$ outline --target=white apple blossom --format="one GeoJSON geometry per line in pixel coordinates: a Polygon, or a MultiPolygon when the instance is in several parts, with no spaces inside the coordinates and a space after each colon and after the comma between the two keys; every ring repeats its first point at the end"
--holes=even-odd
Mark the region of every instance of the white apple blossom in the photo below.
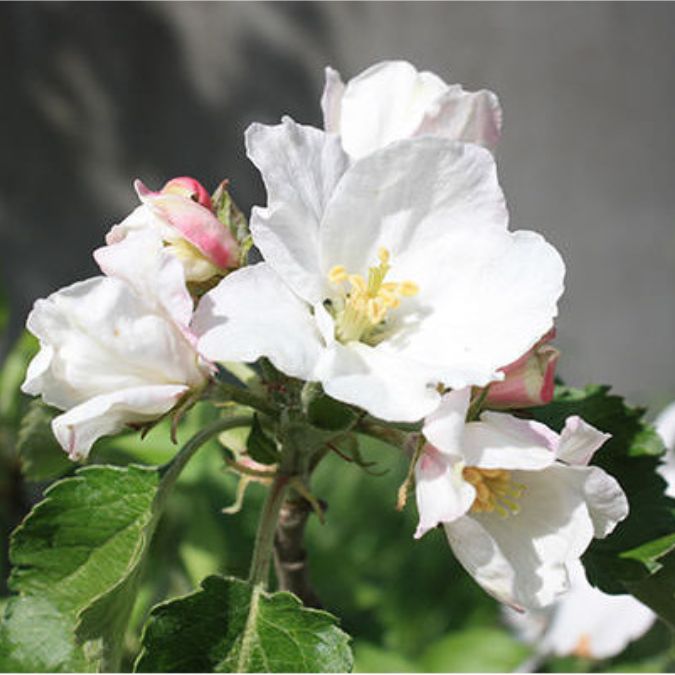
{"type": "MultiPolygon", "coordinates": [[[[560,656],[575,655],[586,658],[601,659],[613,657],[623,651],[631,641],[638,639],[649,629],[657,616],[647,607],[630,595],[609,595],[592,586],[587,580],[583,567],[579,561],[567,564],[570,580],[570,591],[553,605],[544,609],[525,612],[517,612],[508,607],[504,609],[504,617],[523,641],[537,645],[537,653],[542,659],[551,653],[560,656]]],[[[667,452],[665,460],[659,470],[667,482],[666,494],[675,497],[675,403],[665,408],[655,420],[655,426],[665,445],[667,452]]]]}
{"type": "Polygon", "coordinates": [[[432,527],[443,524],[450,545],[457,559],[485,590],[501,601],[519,608],[535,608],[547,605],[568,588],[567,564],[579,558],[593,538],[606,536],[628,514],[628,502],[618,483],[600,468],[587,465],[593,454],[609,437],[576,417],[569,417],[560,435],[537,422],[520,419],[505,413],[484,412],[478,421],[465,423],[470,397],[469,389],[446,394],[439,408],[425,420],[423,435],[429,442],[416,466],[416,494],[420,519],[416,537],[420,537],[432,527]]]}
{"type": "Polygon", "coordinates": [[[667,482],[666,494],[670,497],[675,498],[675,401],[666,407],[657,417],[654,423],[656,429],[661,437],[666,448],[666,453],[663,464],[658,469],[659,472],[667,482]]]}
{"type": "Polygon", "coordinates": [[[249,156],[261,171],[268,193],[268,207],[253,209],[250,232],[266,261],[232,273],[201,299],[192,328],[200,336],[199,349],[208,359],[222,361],[252,361],[266,355],[281,371],[304,380],[321,382],[329,396],[361,407],[384,420],[415,421],[430,413],[439,403],[438,383],[454,388],[484,384],[504,376],[497,369],[523,355],[551,328],[563,286],[564,266],[558,253],[538,233],[507,231],[508,216],[491,154],[479,146],[428,137],[400,141],[351,164],[335,135],[297,124],[287,118],[278,126],[251,125],[246,135],[249,156]]]}
{"type": "Polygon", "coordinates": [[[73,284],[37,301],[27,320],[27,328],[40,340],[40,350],[30,364],[21,390],[32,395],[40,394],[46,403],[66,411],[52,420],[55,437],[73,460],[86,457],[93,443],[101,436],[116,433],[129,424],[148,422],[171,410],[183,396],[205,384],[209,370],[197,353],[188,326],[192,312],[192,300],[187,290],[180,262],[163,249],[161,240],[150,232],[132,234],[122,242],[98,250],[96,257],[108,276],[99,276],[73,284]]]}
{"type": "Polygon", "coordinates": [[[113,226],[106,236],[106,242],[110,245],[118,243],[134,232],[153,232],[161,238],[167,250],[181,262],[187,281],[202,282],[223,274],[229,269],[237,266],[239,251],[237,243],[227,227],[219,221],[211,209],[211,200],[204,188],[195,180],[184,177],[169,181],[159,192],[150,191],[139,179],[134,182],[134,187],[142,204],[120,223],[113,226]]]}
{"type": "Polygon", "coordinates": [[[608,595],[593,587],[587,580],[582,563],[578,560],[567,563],[571,589],[551,607],[522,613],[508,607],[504,607],[504,618],[523,641],[536,645],[536,651],[541,659],[549,655],[564,656],[574,655],[582,658],[603,659],[612,657],[623,651],[629,643],[644,635],[653,624],[657,615],[631,595],[608,595]]]}
{"type": "Polygon", "coordinates": [[[436,75],[427,71],[418,72],[412,64],[405,61],[384,61],[370,67],[344,84],[338,71],[326,67],[326,81],[321,102],[326,130],[341,135],[344,150],[354,159],[360,158],[397,140],[426,134],[479,144],[493,150],[499,139],[502,121],[502,113],[497,96],[490,91],[467,92],[458,84],[448,84],[436,75]]]}

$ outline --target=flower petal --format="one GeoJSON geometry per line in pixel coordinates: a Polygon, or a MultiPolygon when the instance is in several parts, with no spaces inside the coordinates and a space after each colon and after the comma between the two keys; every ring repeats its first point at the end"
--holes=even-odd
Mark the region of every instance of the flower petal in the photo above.
{"type": "Polygon", "coordinates": [[[192,328],[199,337],[198,348],[201,354],[214,361],[237,361],[252,362],[262,356],[267,356],[278,369],[292,376],[312,381],[315,367],[321,355],[323,343],[309,305],[298,297],[286,286],[272,267],[264,262],[231,273],[202,298],[195,313],[192,328]]]}
{"type": "Polygon", "coordinates": [[[442,453],[450,455],[463,456],[462,447],[463,438],[466,425],[466,416],[469,406],[471,394],[470,387],[461,390],[449,392],[443,395],[441,402],[437,409],[426,418],[422,432],[425,438],[442,453]]]}
{"type": "MultiPolygon", "coordinates": [[[[409,279],[417,283],[423,293],[425,283],[433,285],[434,275],[442,271],[437,269],[429,270],[424,257],[442,242],[444,252],[456,248],[456,230],[462,233],[461,245],[470,237],[473,242],[469,252],[479,249],[486,230],[495,229],[505,233],[508,219],[503,193],[498,185],[495,162],[490,153],[482,148],[441,139],[425,137],[397,142],[354,163],[339,182],[327,207],[321,232],[322,274],[326,274],[335,265],[345,265],[350,272],[367,275],[368,267],[377,262],[379,248],[384,247],[391,253],[392,279],[409,279]],[[349,227],[349,237],[345,236],[345,227],[349,227]]],[[[454,258],[462,260],[464,249],[454,252],[454,258]]]]}
{"type": "Polygon", "coordinates": [[[586,504],[594,527],[594,537],[603,538],[613,531],[617,524],[626,518],[629,512],[629,506],[626,496],[618,482],[614,478],[598,467],[592,466],[588,467],[576,466],[565,467],[558,464],[551,469],[559,475],[558,480],[562,483],[566,483],[570,489],[576,489],[586,504]]]}
{"type": "Polygon", "coordinates": [[[330,67],[325,67],[325,83],[321,101],[321,105],[324,121],[324,127],[327,132],[336,133],[340,133],[341,104],[345,86],[338,71],[330,67]]]}
{"type": "Polygon", "coordinates": [[[493,92],[486,90],[471,92],[463,90],[461,86],[455,85],[450,88],[436,100],[424,117],[414,134],[419,135],[428,134],[481,145],[494,152],[500,138],[502,123],[502,112],[498,98],[493,92]]]}
{"type": "Polygon", "coordinates": [[[561,481],[558,469],[570,471],[568,467],[550,467],[541,471],[530,472],[514,471],[511,476],[515,482],[524,484],[526,489],[520,498],[520,511],[503,518],[495,514],[473,514],[445,526],[450,544],[459,561],[484,589],[502,602],[524,608],[539,608],[549,604],[569,587],[565,563],[581,555],[593,537],[593,527],[583,499],[576,489],[571,489],[567,481],[561,481]]]}
{"type": "Polygon", "coordinates": [[[428,371],[416,363],[394,358],[363,343],[355,342],[345,345],[335,342],[324,354],[316,372],[317,379],[321,381],[327,394],[337,399],[360,407],[382,420],[411,422],[419,420],[436,408],[440,400],[440,396],[432,384],[428,371]]]}
{"type": "Polygon", "coordinates": [[[340,122],[340,132],[345,151],[354,158],[359,158],[375,151],[394,141],[411,136],[420,125],[426,112],[448,87],[440,78],[430,72],[419,72],[410,63],[403,61],[385,61],[376,64],[349,81],[342,95],[340,122]]]}
{"type": "Polygon", "coordinates": [[[69,408],[101,394],[148,385],[183,384],[193,387],[200,386],[206,377],[197,363],[197,354],[176,325],[162,314],[156,314],[123,280],[107,277],[97,277],[69,286],[37,301],[27,320],[27,327],[41,342],[41,351],[29,368],[23,388],[31,393],[40,393],[48,404],[61,408],[69,408]]]}
{"type": "Polygon", "coordinates": [[[560,438],[557,453],[557,459],[573,465],[587,465],[595,453],[605,442],[611,438],[611,434],[601,432],[578,416],[571,416],[566,419],[560,438]]]}
{"type": "Polygon", "coordinates": [[[238,245],[228,228],[207,208],[189,198],[169,193],[165,194],[151,192],[138,179],[135,184],[138,195],[155,213],[172,226],[190,243],[203,253],[206,258],[219,268],[224,269],[238,265],[238,245]]]}
{"type": "Polygon", "coordinates": [[[414,536],[419,539],[428,531],[442,523],[451,522],[461,517],[469,510],[476,496],[476,489],[462,478],[463,461],[454,461],[431,445],[427,445],[415,468],[415,492],[420,521],[414,536]]]}
{"type": "MultiPolygon", "coordinates": [[[[297,124],[286,117],[279,126],[252,124],[246,131],[247,154],[260,171],[267,190],[268,199],[266,208],[254,207],[251,217],[251,230],[255,243],[268,263],[276,270],[298,295],[312,304],[321,301],[321,279],[318,231],[327,201],[348,165],[348,160],[337,137],[313,128],[297,124]]],[[[351,223],[342,224],[351,228],[351,223]]]]}
{"type": "Polygon", "coordinates": [[[608,658],[617,655],[632,641],[644,634],[654,622],[656,617],[651,610],[630,595],[608,595],[591,586],[587,580],[580,560],[567,565],[571,582],[570,592],[564,596],[556,607],[552,620],[540,644],[540,650],[545,653],[553,653],[560,656],[576,655],[598,659],[608,658]]]}
{"type": "Polygon", "coordinates": [[[94,253],[94,258],[103,272],[110,277],[115,277],[128,283],[148,305],[164,311],[179,326],[187,332],[193,309],[193,302],[186,285],[182,265],[175,257],[165,252],[160,236],[154,231],[134,231],[118,242],[98,249],[94,253]]]}
{"type": "Polygon", "coordinates": [[[452,369],[459,365],[482,373],[482,382],[466,382],[459,376],[453,381],[445,381],[447,387],[460,388],[471,384],[480,385],[503,376],[499,369],[518,358],[532,347],[551,326],[557,313],[557,302],[563,290],[564,265],[558,253],[537,234],[523,231],[511,233],[504,230],[464,226],[455,228],[448,222],[449,232],[437,239],[435,244],[417,252],[418,258],[400,272],[402,278],[415,280],[421,290],[414,299],[418,304],[420,316],[416,330],[410,330],[405,348],[405,355],[452,369]]]}
{"type": "Polygon", "coordinates": [[[464,431],[462,449],[466,465],[489,469],[504,469],[539,470],[552,465],[556,457],[549,446],[557,440],[557,435],[544,425],[534,421],[517,418],[506,413],[484,412],[479,421],[467,424],[464,431]]]}
{"type": "Polygon", "coordinates": [[[147,386],[121,390],[95,397],[54,418],[52,426],[55,437],[72,460],[78,460],[87,456],[94,442],[102,436],[117,433],[129,424],[150,421],[172,409],[189,388],[183,385],[166,385],[162,386],[147,386]]]}

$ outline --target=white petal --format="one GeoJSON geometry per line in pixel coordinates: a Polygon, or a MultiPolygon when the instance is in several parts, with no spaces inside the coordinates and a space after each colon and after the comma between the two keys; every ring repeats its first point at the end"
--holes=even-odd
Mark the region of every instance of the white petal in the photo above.
{"type": "Polygon", "coordinates": [[[188,328],[193,310],[193,302],[186,286],[183,268],[179,260],[165,251],[160,237],[156,232],[148,231],[132,232],[119,242],[97,249],[94,253],[94,257],[102,271],[108,276],[119,278],[128,283],[146,303],[158,309],[164,310],[170,318],[183,328],[188,328]]]}
{"type": "Polygon", "coordinates": [[[555,614],[541,644],[541,651],[563,656],[579,653],[597,659],[609,658],[618,654],[632,641],[644,634],[653,623],[656,618],[652,611],[630,595],[608,595],[591,586],[586,579],[582,563],[575,561],[568,566],[571,583],[570,592],[561,599],[555,609],[555,614]]]}
{"type": "Polygon", "coordinates": [[[537,422],[517,418],[506,413],[484,412],[479,421],[470,423],[465,426],[462,448],[463,456],[467,465],[483,468],[504,469],[539,470],[551,465],[555,460],[555,455],[550,448],[551,437],[556,435],[544,425],[537,422]]]}
{"type": "Polygon", "coordinates": [[[166,385],[164,386],[148,386],[121,390],[95,397],[86,401],[54,419],[52,425],[54,434],[60,444],[73,460],[81,459],[87,456],[93,443],[102,436],[119,432],[128,424],[152,420],[172,409],[181,397],[190,388],[182,385],[166,385]]]}
{"type": "MultiPolygon", "coordinates": [[[[268,199],[266,208],[254,208],[251,217],[251,229],[255,243],[268,263],[277,270],[298,295],[312,304],[321,301],[321,279],[318,231],[326,204],[347,166],[348,159],[342,150],[338,137],[311,127],[299,125],[285,117],[281,125],[273,126],[251,124],[246,133],[247,154],[260,171],[266,186],[268,199]]],[[[352,223],[348,222],[342,225],[350,228],[352,223]]]]}
{"type": "Polygon", "coordinates": [[[342,97],[344,92],[345,86],[338,71],[329,67],[325,67],[325,83],[321,101],[321,105],[324,121],[324,127],[327,132],[339,133],[340,129],[341,107],[342,97]]]}
{"type": "Polygon", "coordinates": [[[529,232],[510,233],[506,231],[462,225],[439,237],[434,245],[417,252],[418,256],[413,265],[400,272],[402,277],[414,280],[421,290],[413,300],[418,302],[420,318],[416,331],[410,331],[405,349],[407,356],[445,365],[448,370],[460,366],[483,373],[483,382],[465,382],[458,376],[455,382],[445,382],[454,388],[475,384],[479,385],[499,377],[495,374],[503,365],[514,361],[529,350],[551,326],[557,313],[557,301],[563,290],[564,265],[558,253],[537,234],[529,232]]]}
{"type": "Polygon", "coordinates": [[[476,489],[462,478],[463,463],[453,461],[432,446],[427,445],[415,468],[415,490],[419,519],[419,523],[414,536],[419,538],[440,523],[451,522],[463,516],[469,509],[475,498],[476,489]]]}
{"type": "Polygon", "coordinates": [[[392,142],[412,135],[423,120],[425,113],[447,89],[447,85],[438,77],[428,72],[418,73],[414,66],[404,61],[384,61],[373,66],[348,82],[343,94],[340,122],[340,131],[345,149],[354,158],[362,157],[392,142]]]}
{"type": "Polygon", "coordinates": [[[663,462],[657,470],[667,482],[667,488],[665,492],[667,496],[675,498],[675,402],[673,402],[662,411],[655,420],[654,425],[657,431],[661,437],[666,448],[666,454],[663,462]]]}
{"type": "Polygon", "coordinates": [[[450,87],[428,110],[415,134],[420,135],[426,134],[478,144],[494,151],[500,138],[502,122],[502,111],[497,97],[493,92],[486,90],[475,92],[464,91],[459,85],[450,87]]]}
{"type": "MultiPolygon", "coordinates": [[[[468,251],[480,250],[485,230],[506,231],[508,217],[503,194],[498,184],[495,163],[489,152],[480,147],[427,137],[399,142],[355,162],[340,181],[327,207],[321,232],[322,271],[325,275],[334,265],[343,264],[351,272],[367,275],[368,267],[377,263],[378,250],[383,246],[390,251],[392,263],[391,280],[409,279],[418,283],[424,293],[424,284],[431,284],[441,292],[432,281],[441,270],[429,270],[423,257],[441,244],[444,250],[454,251],[458,231],[462,233],[461,246],[469,236],[473,242],[468,251]],[[349,228],[349,236],[345,237],[345,228],[349,228]]],[[[465,250],[455,251],[454,257],[461,260],[465,250]]]]}
{"type": "Polygon", "coordinates": [[[659,414],[654,423],[655,428],[661,437],[666,448],[671,451],[675,451],[675,401],[669,405],[659,414]]]}
{"type": "Polygon", "coordinates": [[[462,456],[462,444],[466,421],[466,416],[469,406],[471,394],[470,387],[462,390],[449,392],[444,395],[438,408],[427,417],[422,431],[425,438],[434,446],[445,454],[462,456]]]}
{"type": "Polygon", "coordinates": [[[440,396],[431,382],[429,373],[419,364],[392,357],[362,343],[352,342],[347,345],[335,343],[325,353],[317,371],[317,377],[322,383],[325,391],[334,398],[360,407],[382,420],[410,422],[417,421],[435,409],[439,404],[440,396]]]}
{"type": "Polygon", "coordinates": [[[565,563],[580,556],[593,538],[593,527],[585,505],[577,490],[560,480],[555,466],[541,471],[531,472],[513,471],[512,479],[527,486],[520,500],[520,511],[503,518],[496,514],[473,514],[445,526],[449,541],[457,558],[484,589],[503,602],[523,608],[539,608],[549,604],[569,587],[565,563]]]}
{"type": "Polygon", "coordinates": [[[629,505],[625,494],[617,481],[611,476],[598,467],[593,466],[587,467],[574,466],[568,467],[557,465],[551,469],[559,474],[559,481],[567,483],[571,489],[576,489],[586,504],[594,527],[594,537],[603,538],[613,531],[616,525],[627,517],[629,510],[629,505]]]}
{"type": "Polygon", "coordinates": [[[198,366],[196,353],[178,328],[163,315],[156,314],[133,291],[125,282],[115,278],[95,277],[60,290],[48,297],[37,301],[27,320],[27,327],[40,341],[44,351],[37,357],[37,364],[31,365],[26,385],[34,394],[39,390],[46,402],[59,408],[69,408],[95,396],[123,389],[148,385],[183,384],[199,386],[206,377],[198,366]],[[49,370],[44,369],[49,356],[49,370]]]}
{"type": "Polygon", "coordinates": [[[199,338],[198,349],[206,358],[216,361],[237,361],[252,362],[262,356],[267,356],[278,369],[291,376],[311,380],[324,347],[310,306],[294,294],[267,263],[259,263],[231,273],[201,299],[194,317],[192,328],[199,338]]]}
{"type": "Polygon", "coordinates": [[[607,441],[611,438],[611,434],[603,433],[577,416],[571,416],[566,419],[565,426],[560,436],[557,454],[558,459],[569,464],[578,465],[587,465],[596,451],[607,441]]]}

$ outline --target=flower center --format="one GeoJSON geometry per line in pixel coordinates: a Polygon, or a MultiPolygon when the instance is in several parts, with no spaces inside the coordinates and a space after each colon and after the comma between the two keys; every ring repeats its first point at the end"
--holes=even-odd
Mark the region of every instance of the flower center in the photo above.
{"type": "Polygon", "coordinates": [[[343,265],[336,265],[328,273],[329,282],[341,288],[341,295],[330,304],[336,327],[336,337],[340,342],[360,341],[370,344],[375,344],[379,341],[388,311],[399,307],[402,297],[412,297],[418,293],[418,287],[413,281],[393,282],[385,282],[385,278],[390,269],[390,252],[382,246],[378,251],[379,265],[369,267],[367,281],[362,275],[349,273],[343,265]]]}
{"type": "Polygon", "coordinates": [[[499,469],[482,469],[474,467],[467,467],[463,469],[462,475],[465,480],[476,488],[476,497],[471,507],[471,511],[475,513],[491,513],[496,511],[500,516],[506,517],[511,514],[517,514],[520,508],[517,500],[521,497],[526,488],[521,484],[512,482],[510,471],[499,469]]]}

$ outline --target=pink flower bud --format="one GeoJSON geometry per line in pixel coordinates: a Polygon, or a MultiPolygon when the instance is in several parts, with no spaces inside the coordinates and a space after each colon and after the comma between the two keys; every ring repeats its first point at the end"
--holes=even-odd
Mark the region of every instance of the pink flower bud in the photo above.
{"type": "Polygon", "coordinates": [[[557,349],[547,343],[555,337],[555,328],[553,328],[529,351],[520,358],[502,369],[505,374],[505,380],[491,383],[485,403],[488,407],[499,408],[515,408],[542,405],[550,402],[553,398],[555,370],[560,353],[557,349]]]}
{"type": "Polygon", "coordinates": [[[210,195],[200,182],[190,177],[184,176],[174,178],[168,181],[163,187],[160,192],[162,194],[173,194],[190,199],[212,211],[212,201],[210,195]]]}
{"type": "Polygon", "coordinates": [[[141,201],[148,206],[163,220],[176,230],[187,242],[193,246],[209,261],[219,269],[223,270],[238,266],[239,247],[229,229],[222,223],[207,206],[211,204],[210,198],[204,189],[196,180],[188,178],[178,178],[168,182],[160,192],[152,192],[139,180],[135,181],[134,186],[141,201]],[[197,201],[193,200],[192,196],[197,196],[197,201]]]}

